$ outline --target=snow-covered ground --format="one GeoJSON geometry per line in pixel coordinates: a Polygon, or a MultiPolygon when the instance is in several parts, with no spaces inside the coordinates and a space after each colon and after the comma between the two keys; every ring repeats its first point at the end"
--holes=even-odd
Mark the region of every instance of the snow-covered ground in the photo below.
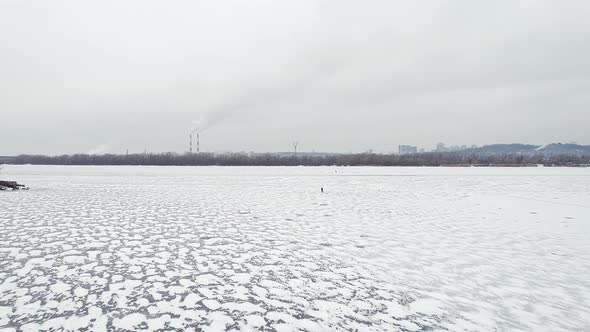
{"type": "Polygon", "coordinates": [[[32,331],[54,329],[103,331],[177,329],[311,331],[336,330],[486,330],[571,331],[590,330],[590,169],[542,168],[408,168],[266,167],[254,168],[6,166],[1,177],[27,184],[31,191],[0,192],[0,330],[32,331]]]}

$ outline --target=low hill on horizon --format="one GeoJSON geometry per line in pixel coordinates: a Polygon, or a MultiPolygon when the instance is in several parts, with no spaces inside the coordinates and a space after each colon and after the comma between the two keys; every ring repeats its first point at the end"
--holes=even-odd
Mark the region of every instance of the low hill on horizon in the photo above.
{"type": "Polygon", "coordinates": [[[533,156],[535,155],[550,156],[568,155],[569,156],[590,156],[590,145],[583,145],[568,143],[553,143],[545,145],[541,145],[521,144],[515,143],[513,144],[500,144],[486,145],[481,147],[462,150],[462,153],[486,156],[513,154],[533,156]]]}

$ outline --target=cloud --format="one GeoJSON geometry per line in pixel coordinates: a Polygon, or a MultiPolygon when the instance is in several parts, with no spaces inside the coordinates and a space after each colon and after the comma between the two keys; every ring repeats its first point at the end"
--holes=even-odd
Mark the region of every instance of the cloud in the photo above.
{"type": "Polygon", "coordinates": [[[563,138],[590,144],[589,132],[583,126],[590,100],[590,47],[588,43],[590,6],[586,1],[422,1],[418,2],[309,0],[278,1],[262,0],[175,1],[167,4],[150,1],[115,1],[87,2],[57,0],[45,5],[16,1],[0,2],[0,105],[2,120],[19,124],[0,131],[0,140],[11,142],[0,154],[35,153],[58,153],[84,151],[108,132],[112,151],[136,150],[183,151],[191,121],[200,120],[212,149],[239,150],[282,150],[295,136],[316,149],[338,151],[386,150],[401,144],[433,145],[441,139],[451,144],[482,144],[508,141],[549,142],[563,138]],[[519,126],[505,126],[510,119],[516,119],[519,126]],[[25,139],[38,136],[51,140],[25,139]]]}

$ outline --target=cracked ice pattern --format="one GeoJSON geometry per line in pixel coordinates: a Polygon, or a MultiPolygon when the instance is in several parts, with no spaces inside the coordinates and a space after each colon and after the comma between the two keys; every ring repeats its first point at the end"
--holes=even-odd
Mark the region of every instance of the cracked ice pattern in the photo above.
{"type": "Polygon", "coordinates": [[[434,329],[467,330],[590,330],[590,171],[584,169],[289,168],[62,167],[10,166],[3,173],[31,186],[30,192],[0,192],[0,329],[26,331],[58,329],[103,331],[146,330],[317,330],[408,331],[434,329]]]}

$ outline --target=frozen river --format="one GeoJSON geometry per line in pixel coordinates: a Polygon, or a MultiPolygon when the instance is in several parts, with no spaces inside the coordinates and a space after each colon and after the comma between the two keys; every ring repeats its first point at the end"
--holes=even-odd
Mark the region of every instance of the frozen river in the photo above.
{"type": "Polygon", "coordinates": [[[30,191],[0,192],[0,331],[32,331],[53,329],[102,331],[125,330],[309,330],[409,331],[435,329],[461,331],[522,330],[531,331],[590,330],[590,169],[544,168],[501,168],[203,167],[114,167],[6,166],[1,177],[30,185],[30,191]]]}

